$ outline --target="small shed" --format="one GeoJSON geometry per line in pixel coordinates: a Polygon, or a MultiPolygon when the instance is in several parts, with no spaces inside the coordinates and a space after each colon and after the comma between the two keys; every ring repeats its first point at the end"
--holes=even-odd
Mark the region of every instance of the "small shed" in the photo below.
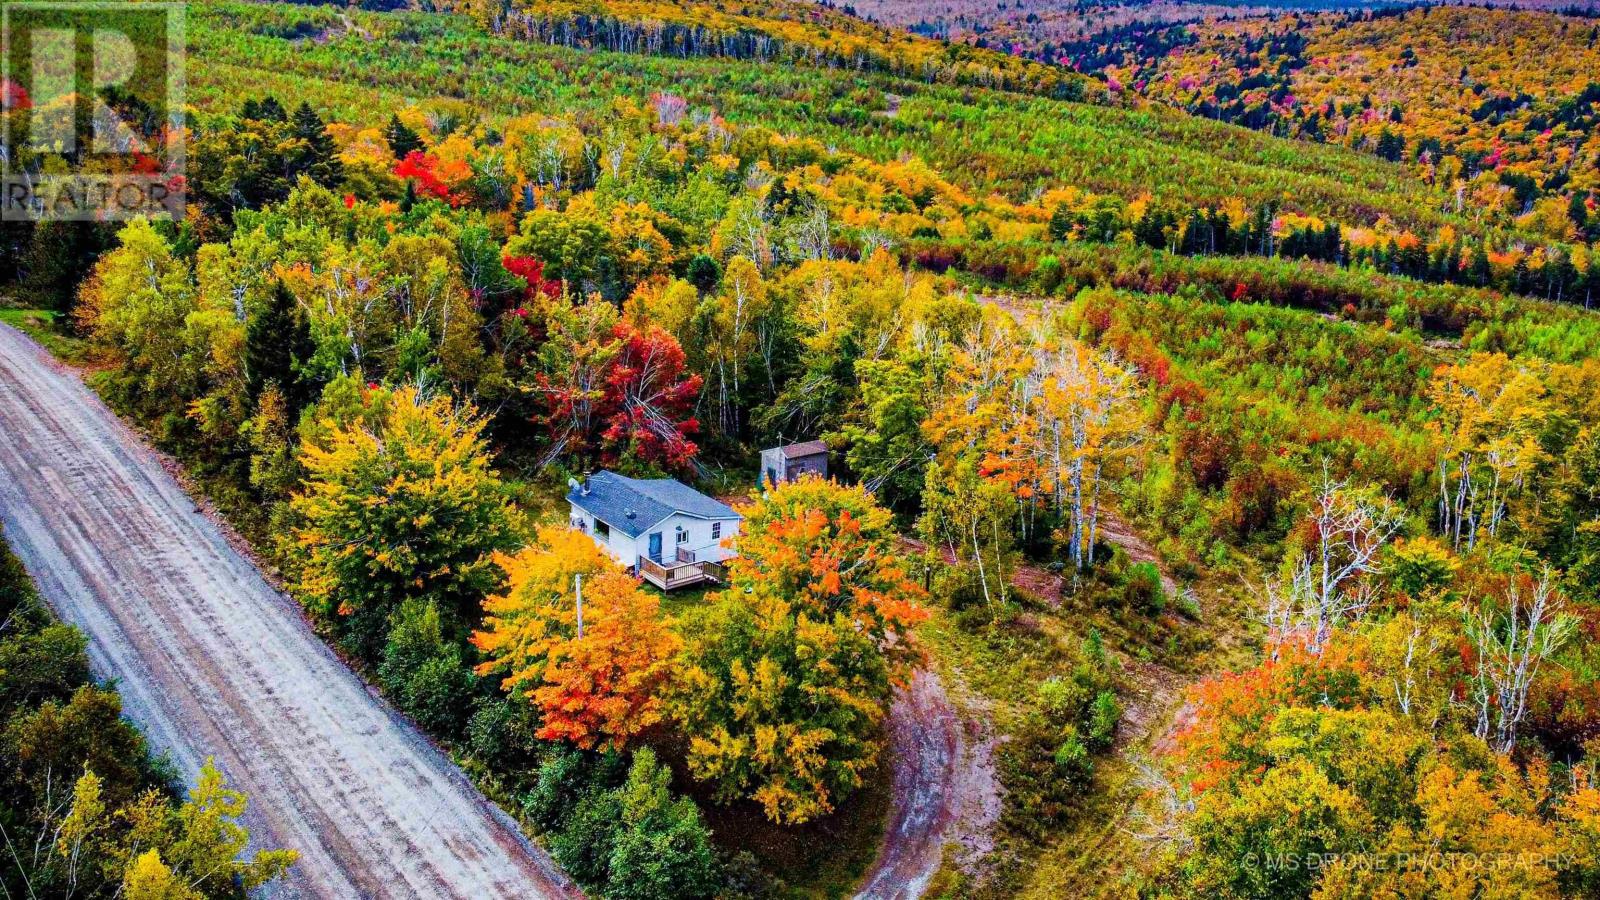
{"type": "Polygon", "coordinates": [[[825,479],[828,474],[828,446],[819,439],[763,450],[761,456],[761,470],[759,478],[762,485],[776,485],[792,481],[809,474],[825,479]]]}

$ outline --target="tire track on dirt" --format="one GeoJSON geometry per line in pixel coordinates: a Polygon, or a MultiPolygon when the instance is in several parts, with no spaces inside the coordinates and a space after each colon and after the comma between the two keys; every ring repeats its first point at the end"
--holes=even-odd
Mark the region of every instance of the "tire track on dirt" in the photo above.
{"type": "Polygon", "coordinates": [[[908,685],[896,692],[888,723],[892,756],[893,800],[883,847],[855,900],[915,900],[923,895],[942,863],[946,845],[958,844],[963,865],[976,864],[990,849],[991,835],[1000,813],[1000,790],[992,759],[993,737],[977,723],[967,721],[953,706],[938,675],[919,669],[908,685]]]}
{"type": "Polygon", "coordinates": [[[272,588],[162,468],[157,458],[84,386],[17,331],[0,324],[0,526],[52,607],[88,635],[91,661],[99,676],[118,679],[125,711],[191,780],[207,755],[252,800],[246,819],[256,845],[296,848],[302,855],[278,897],[367,897],[577,897],[581,894],[547,856],[522,837],[509,817],[491,805],[444,756],[345,667],[310,629],[294,604],[272,588]]]}
{"type": "MultiPolygon", "coordinates": [[[[1002,791],[994,765],[995,738],[981,722],[963,718],[953,707],[937,675],[918,670],[911,684],[897,692],[888,720],[894,783],[889,825],[880,853],[854,900],[918,900],[942,865],[945,846],[959,846],[957,862],[970,872],[992,848],[994,829],[1000,816],[1002,791]]],[[[1140,662],[1130,657],[1123,661],[1124,677],[1139,687],[1121,697],[1127,706],[1116,752],[1125,756],[1156,734],[1155,745],[1161,747],[1192,715],[1192,707],[1179,704],[1186,678],[1157,664],[1140,662]]],[[[1156,565],[1164,591],[1174,597],[1180,589],[1154,548],[1111,507],[1101,507],[1099,527],[1105,541],[1122,547],[1131,561],[1156,565]]],[[[1060,604],[1067,576],[1027,563],[1012,571],[1007,581],[1053,605],[1060,604]]],[[[1055,303],[995,295],[978,295],[976,300],[1002,309],[1018,319],[1055,303]]],[[[928,552],[928,544],[908,536],[900,536],[901,549],[914,555],[928,552]]],[[[939,553],[949,565],[958,562],[952,549],[941,547],[939,553]]]]}

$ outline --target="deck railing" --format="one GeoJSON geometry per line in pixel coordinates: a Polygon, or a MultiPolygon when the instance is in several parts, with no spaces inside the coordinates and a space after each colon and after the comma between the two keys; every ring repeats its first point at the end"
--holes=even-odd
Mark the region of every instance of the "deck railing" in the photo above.
{"type": "Polygon", "coordinates": [[[640,558],[640,575],[663,587],[671,579],[671,570],[660,564],[648,558],[640,558]]]}
{"type": "Polygon", "coordinates": [[[725,581],[727,573],[725,566],[710,561],[698,562],[682,562],[676,561],[670,565],[662,564],[648,558],[640,558],[639,571],[640,576],[663,590],[667,590],[709,580],[719,582],[725,581]]]}

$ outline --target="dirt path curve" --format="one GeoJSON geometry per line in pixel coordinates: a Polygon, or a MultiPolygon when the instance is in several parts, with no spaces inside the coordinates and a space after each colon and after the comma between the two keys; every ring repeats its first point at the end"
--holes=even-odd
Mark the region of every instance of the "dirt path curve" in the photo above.
{"type": "Polygon", "coordinates": [[[207,755],[251,800],[246,822],[259,845],[295,848],[302,855],[278,897],[564,898],[580,896],[569,880],[437,750],[378,698],[311,632],[295,605],[268,585],[162,468],[155,456],[78,380],[17,331],[0,324],[0,520],[6,535],[52,608],[86,632],[96,674],[117,679],[126,712],[191,780],[207,755]]]}
{"type": "MultiPolygon", "coordinates": [[[[965,867],[979,863],[992,847],[992,833],[1001,811],[1001,791],[993,760],[994,739],[981,724],[964,719],[952,704],[937,674],[918,670],[908,688],[899,691],[891,708],[888,725],[893,756],[893,801],[885,843],[856,900],[915,900],[923,895],[942,862],[945,846],[959,844],[959,860],[965,867]]],[[[1171,707],[1181,690],[1174,675],[1159,666],[1128,661],[1140,690],[1124,700],[1127,705],[1123,745],[1131,738],[1144,739],[1171,707]]],[[[1156,563],[1167,592],[1177,589],[1151,545],[1109,509],[1101,509],[1101,529],[1107,540],[1123,547],[1132,561],[1156,563]]],[[[1011,573],[1010,583],[1054,603],[1061,598],[1064,576],[1027,563],[1011,573]]],[[[902,550],[919,554],[927,551],[926,543],[901,535],[902,550]]],[[[955,555],[947,548],[940,548],[947,563],[955,563],[955,555]]]]}
{"type": "Polygon", "coordinates": [[[909,685],[899,691],[890,711],[889,726],[892,751],[893,801],[884,845],[856,900],[913,900],[922,896],[941,863],[946,845],[959,842],[961,859],[975,861],[987,854],[990,834],[1000,812],[1000,795],[992,758],[993,740],[974,723],[967,722],[953,706],[938,675],[919,669],[909,685]]]}

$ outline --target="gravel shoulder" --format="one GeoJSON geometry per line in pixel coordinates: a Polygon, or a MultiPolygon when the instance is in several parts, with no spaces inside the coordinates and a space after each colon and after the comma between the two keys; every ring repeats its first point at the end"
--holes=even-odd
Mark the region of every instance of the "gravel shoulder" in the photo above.
{"type": "Polygon", "coordinates": [[[117,680],[126,712],[191,780],[207,756],[251,799],[245,821],[258,845],[294,848],[302,855],[278,897],[556,898],[581,896],[572,882],[419,733],[346,668],[310,629],[294,603],[272,588],[163,469],[157,457],[78,380],[19,332],[0,323],[0,526],[52,608],[86,633],[96,675],[117,680]]]}

